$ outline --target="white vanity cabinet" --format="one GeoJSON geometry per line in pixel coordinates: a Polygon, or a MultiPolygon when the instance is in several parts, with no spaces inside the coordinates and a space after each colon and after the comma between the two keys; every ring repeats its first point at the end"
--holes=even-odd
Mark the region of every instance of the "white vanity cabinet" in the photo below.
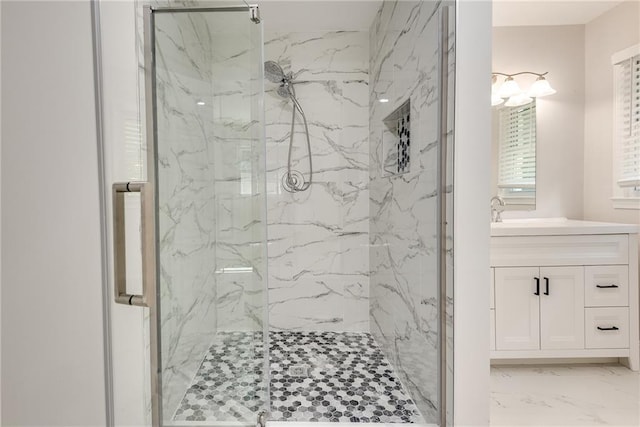
{"type": "Polygon", "coordinates": [[[638,243],[637,226],[629,225],[594,223],[567,220],[568,227],[537,227],[529,225],[519,228],[512,226],[492,227],[491,250],[491,359],[526,359],[545,358],[562,359],[597,358],[619,358],[634,370],[638,370],[640,351],[638,301],[638,243]]]}
{"type": "Polygon", "coordinates": [[[584,273],[582,267],[507,267],[495,269],[495,333],[497,350],[579,349],[584,348],[584,273]]]}

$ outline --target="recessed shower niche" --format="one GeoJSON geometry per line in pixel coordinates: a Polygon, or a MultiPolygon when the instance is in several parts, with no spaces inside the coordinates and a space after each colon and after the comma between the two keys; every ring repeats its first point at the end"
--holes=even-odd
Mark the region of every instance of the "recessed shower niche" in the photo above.
{"type": "MultiPolygon", "coordinates": [[[[453,264],[445,241],[454,241],[440,226],[453,187],[437,167],[453,140],[453,119],[445,120],[452,109],[455,38],[454,1],[357,2],[372,19],[365,28],[327,28],[326,22],[293,27],[270,24],[267,3],[259,20],[258,7],[190,8],[178,2],[139,9],[138,40],[142,60],[133,70],[144,70],[148,90],[141,101],[152,122],[148,129],[146,180],[154,187],[157,293],[144,320],[150,322],[148,371],[155,387],[148,397],[153,425],[190,426],[251,426],[268,422],[308,422],[450,424],[451,392],[443,386],[451,372],[444,354],[451,354],[451,299],[442,302],[445,280],[451,280],[441,266],[453,264]]],[[[295,23],[297,8],[279,9],[295,23]]],[[[329,2],[324,6],[339,9],[352,2],[329,2]]],[[[115,47],[113,56],[102,58],[105,65],[118,59],[115,47]]],[[[117,306],[113,318],[133,308],[117,306]]],[[[103,1],[101,7],[117,7],[103,1]]]]}
{"type": "Polygon", "coordinates": [[[383,120],[384,124],[382,137],[383,159],[383,168],[386,176],[393,174],[394,175],[410,172],[410,145],[411,141],[410,136],[410,118],[411,104],[409,98],[383,120]]]}

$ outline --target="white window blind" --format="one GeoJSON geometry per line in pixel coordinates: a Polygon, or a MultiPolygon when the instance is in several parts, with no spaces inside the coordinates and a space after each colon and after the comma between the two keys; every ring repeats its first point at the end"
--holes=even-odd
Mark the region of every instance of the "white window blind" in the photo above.
{"type": "Polygon", "coordinates": [[[499,113],[499,133],[498,186],[503,196],[508,197],[533,197],[535,192],[536,132],[536,109],[535,100],[530,103],[519,107],[503,107],[499,113]]]}
{"type": "Polygon", "coordinates": [[[636,54],[614,64],[615,100],[615,142],[618,146],[619,159],[618,178],[617,182],[620,187],[640,187],[640,54],[636,54]]]}

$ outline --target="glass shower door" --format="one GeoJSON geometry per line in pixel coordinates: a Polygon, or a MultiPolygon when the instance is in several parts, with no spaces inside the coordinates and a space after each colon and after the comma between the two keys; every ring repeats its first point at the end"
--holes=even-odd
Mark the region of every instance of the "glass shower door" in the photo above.
{"type": "Polygon", "coordinates": [[[111,423],[115,425],[155,425],[187,426],[255,425],[266,406],[268,392],[266,344],[266,240],[262,87],[262,30],[255,7],[195,8],[142,7],[140,3],[101,2],[96,16],[98,45],[96,51],[100,73],[105,191],[112,192],[112,198],[105,198],[105,209],[114,216],[106,222],[110,271],[114,271],[106,304],[109,320],[106,344],[109,350],[107,365],[111,423]]]}
{"type": "Polygon", "coordinates": [[[229,424],[255,424],[257,415],[266,406],[265,305],[266,230],[264,200],[264,167],[262,105],[262,45],[260,24],[255,22],[246,8],[202,10],[158,8],[150,11],[150,28],[153,65],[152,70],[155,135],[159,303],[158,312],[163,419],[166,424],[177,425],[203,421],[206,425],[229,424]]]}

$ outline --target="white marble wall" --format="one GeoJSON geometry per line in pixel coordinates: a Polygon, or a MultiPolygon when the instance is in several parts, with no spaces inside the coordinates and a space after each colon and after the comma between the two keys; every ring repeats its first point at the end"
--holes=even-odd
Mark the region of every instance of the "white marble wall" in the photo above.
{"type": "Polygon", "coordinates": [[[217,322],[218,330],[235,331],[257,331],[262,329],[265,305],[266,272],[266,220],[264,186],[264,168],[263,115],[260,97],[263,87],[263,65],[260,55],[260,42],[255,33],[260,27],[250,23],[245,14],[235,14],[233,20],[227,18],[223,28],[217,26],[211,42],[215,58],[211,65],[214,76],[215,113],[213,119],[214,124],[215,170],[216,216],[217,221],[215,241],[216,251],[217,322]]]}
{"type": "Polygon", "coordinates": [[[372,24],[370,35],[371,66],[370,71],[370,199],[371,331],[392,363],[417,404],[427,422],[438,423],[438,326],[437,227],[437,158],[439,97],[438,14],[439,2],[385,2],[372,24]],[[409,172],[399,175],[383,174],[383,120],[409,98],[411,105],[411,163],[409,172]],[[378,102],[382,98],[390,99],[387,103],[378,102]]]}
{"type": "MultiPolygon", "coordinates": [[[[265,82],[265,108],[267,155],[267,174],[269,319],[271,328],[328,331],[369,331],[369,265],[368,250],[369,212],[368,69],[369,41],[367,32],[279,33],[267,31],[265,37],[265,60],[277,61],[287,73],[292,71],[295,79],[302,82],[295,86],[297,97],[308,119],[313,159],[313,183],[308,191],[292,194],[282,189],[281,180],[286,171],[291,119],[292,103],[279,97],[275,92],[278,84],[265,82]]],[[[293,168],[308,175],[306,144],[302,122],[298,114],[294,136],[293,168]]]]}

